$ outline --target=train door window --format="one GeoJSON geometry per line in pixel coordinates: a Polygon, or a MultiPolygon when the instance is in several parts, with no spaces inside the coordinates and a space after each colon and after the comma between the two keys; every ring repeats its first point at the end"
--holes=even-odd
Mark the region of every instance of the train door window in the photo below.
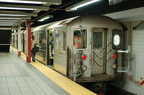
{"type": "Polygon", "coordinates": [[[102,32],[94,32],[93,35],[93,48],[102,48],[102,32]]]}
{"type": "Polygon", "coordinates": [[[66,48],[66,31],[62,31],[63,33],[63,49],[65,52],[66,48]]]}
{"type": "Polygon", "coordinates": [[[75,30],[73,36],[74,34],[73,39],[73,43],[76,47],[76,48],[80,49],[81,47],[82,49],[87,47],[87,30],[85,29],[81,30],[75,30]]]}
{"type": "Polygon", "coordinates": [[[59,29],[58,28],[54,30],[55,35],[53,36],[55,36],[54,47],[55,47],[54,50],[56,54],[61,54],[62,49],[61,48],[62,44],[61,39],[61,33],[59,29]]]}
{"type": "Polygon", "coordinates": [[[38,42],[40,45],[44,45],[43,47],[46,47],[46,34],[45,31],[40,31],[38,32],[38,39],[37,40],[38,40],[38,42]],[[45,45],[44,44],[45,44],[45,45]]]}
{"type": "Polygon", "coordinates": [[[103,29],[92,29],[93,33],[92,37],[93,35],[93,48],[104,48],[106,45],[106,40],[105,36],[106,38],[105,30],[103,29]]]}
{"type": "Polygon", "coordinates": [[[38,42],[41,46],[42,42],[42,38],[43,38],[42,32],[38,32],[37,37],[38,37],[37,40],[38,38],[38,42]]]}

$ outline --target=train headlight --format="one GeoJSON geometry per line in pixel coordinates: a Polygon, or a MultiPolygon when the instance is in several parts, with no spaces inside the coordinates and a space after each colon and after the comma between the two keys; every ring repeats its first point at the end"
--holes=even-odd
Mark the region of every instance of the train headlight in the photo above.
{"type": "Polygon", "coordinates": [[[85,54],[83,54],[82,57],[83,60],[86,60],[87,59],[87,55],[85,54]]]}
{"type": "Polygon", "coordinates": [[[83,71],[86,71],[87,70],[87,66],[85,65],[83,65],[82,68],[83,71]]]}
{"type": "Polygon", "coordinates": [[[112,69],[116,69],[116,64],[112,64],[112,69]]]}

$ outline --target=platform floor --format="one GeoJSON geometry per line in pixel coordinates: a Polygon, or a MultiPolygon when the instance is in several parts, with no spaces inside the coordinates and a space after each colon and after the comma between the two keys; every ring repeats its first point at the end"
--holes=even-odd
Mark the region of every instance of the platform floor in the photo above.
{"type": "Polygon", "coordinates": [[[67,78],[51,69],[44,65],[36,61],[35,63],[28,63],[25,61],[26,57],[25,54],[22,53],[20,57],[14,52],[14,51],[18,52],[17,51],[16,49],[12,49],[14,50],[13,52],[9,53],[0,53],[0,95],[96,95],[96,94],[83,87],[67,78]]]}

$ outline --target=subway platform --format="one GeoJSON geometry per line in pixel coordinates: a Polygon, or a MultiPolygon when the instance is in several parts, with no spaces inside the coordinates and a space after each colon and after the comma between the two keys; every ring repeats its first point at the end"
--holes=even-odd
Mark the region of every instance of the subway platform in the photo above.
{"type": "Polygon", "coordinates": [[[12,51],[9,53],[0,53],[0,95],[98,95],[72,81],[64,76],[58,73],[44,65],[36,61],[35,63],[28,63],[25,61],[26,57],[25,54],[22,53],[20,57],[16,54],[17,50],[13,48],[12,47],[12,51]]]}

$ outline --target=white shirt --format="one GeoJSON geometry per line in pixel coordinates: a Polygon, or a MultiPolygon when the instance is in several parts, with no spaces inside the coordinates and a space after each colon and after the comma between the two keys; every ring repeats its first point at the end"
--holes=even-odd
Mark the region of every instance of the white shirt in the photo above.
{"type": "Polygon", "coordinates": [[[31,50],[34,46],[36,42],[37,43],[36,41],[32,39],[31,42],[31,50]]]}

